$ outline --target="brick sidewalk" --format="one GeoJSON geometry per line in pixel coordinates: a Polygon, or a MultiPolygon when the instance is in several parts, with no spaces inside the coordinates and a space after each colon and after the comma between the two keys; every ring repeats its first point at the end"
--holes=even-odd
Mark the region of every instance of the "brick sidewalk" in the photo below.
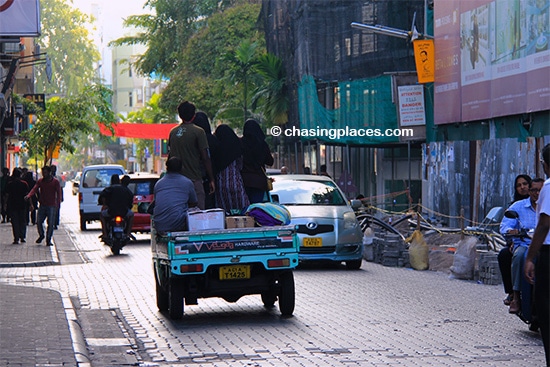
{"type": "MultiPolygon", "coordinates": [[[[66,309],[72,307],[69,300],[64,300],[61,294],[56,291],[34,287],[16,286],[5,284],[5,279],[0,279],[0,366],[35,366],[39,365],[56,366],[78,366],[73,345],[75,335],[74,324],[71,330],[71,323],[75,320],[68,320],[66,309]]],[[[12,244],[12,236],[11,223],[0,223],[0,267],[12,267],[43,266],[59,264],[54,234],[54,246],[47,246],[43,243],[39,245],[34,242],[38,236],[35,226],[28,226],[27,231],[27,243],[16,245],[12,244]]]]}
{"type": "MultiPolygon", "coordinates": [[[[58,260],[55,246],[46,246],[44,241],[40,244],[34,243],[38,237],[36,226],[27,226],[27,242],[23,244],[12,244],[13,239],[11,223],[0,223],[0,267],[40,266],[57,264],[58,260]]],[[[55,231],[54,233],[54,243],[55,241],[55,231]]]]}

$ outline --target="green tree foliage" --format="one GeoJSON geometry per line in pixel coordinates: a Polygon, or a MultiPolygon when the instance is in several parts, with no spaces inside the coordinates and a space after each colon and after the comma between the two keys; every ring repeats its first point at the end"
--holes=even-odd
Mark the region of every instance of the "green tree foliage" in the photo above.
{"type": "Polygon", "coordinates": [[[86,26],[92,20],[77,9],[72,8],[66,0],[41,0],[41,11],[42,33],[37,42],[41,47],[41,52],[46,52],[52,63],[52,82],[48,82],[44,65],[36,68],[36,90],[47,95],[64,95],[69,96],[78,94],[85,85],[89,85],[94,78],[94,63],[100,60],[100,55],[89,36],[86,26]]]}
{"type": "Polygon", "coordinates": [[[130,44],[142,44],[147,46],[147,51],[138,60],[136,64],[137,70],[144,75],[156,74],[165,77],[171,77],[177,72],[183,51],[189,39],[203,27],[206,19],[215,12],[232,5],[236,1],[224,0],[188,0],[184,1],[162,0],[148,0],[144,5],[154,10],[155,15],[136,15],[128,17],[123,25],[143,30],[135,36],[122,37],[110,43],[111,46],[130,44]]]}
{"type": "MultiPolygon", "coordinates": [[[[195,102],[198,108],[204,111],[210,116],[216,115],[219,110],[233,110],[237,106],[243,106],[243,83],[236,83],[229,78],[234,72],[233,66],[228,64],[228,59],[234,56],[244,40],[257,45],[257,53],[265,53],[265,40],[262,33],[256,26],[260,10],[260,4],[246,2],[214,14],[207,19],[206,24],[194,37],[190,39],[181,55],[181,65],[163,94],[160,107],[173,112],[182,100],[190,100],[195,102]]],[[[243,117],[242,111],[238,122],[242,125],[243,117]]]]}
{"type": "Polygon", "coordinates": [[[87,86],[80,94],[64,98],[54,97],[48,100],[46,111],[38,112],[38,119],[33,128],[23,132],[22,137],[27,141],[26,145],[29,151],[29,155],[33,156],[37,159],[41,156],[44,160],[44,164],[51,164],[53,148],[59,144],[61,150],[71,153],[75,152],[75,147],[82,137],[97,131],[96,121],[102,121],[106,126],[110,127],[115,118],[109,103],[111,91],[100,85],[87,86]]]}

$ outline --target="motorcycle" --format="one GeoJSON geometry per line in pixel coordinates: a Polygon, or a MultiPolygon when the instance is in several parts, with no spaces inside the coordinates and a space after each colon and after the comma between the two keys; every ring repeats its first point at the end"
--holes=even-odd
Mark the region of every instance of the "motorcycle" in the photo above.
{"type": "MultiPolygon", "coordinates": [[[[533,288],[524,276],[521,276],[521,288],[520,292],[521,296],[521,306],[520,310],[516,315],[524,322],[529,325],[529,330],[534,331],[538,331],[539,327],[534,307],[533,288]]],[[[518,213],[512,210],[507,210],[504,214],[505,217],[518,220],[520,227],[519,233],[514,235],[505,235],[506,238],[518,237],[523,239],[532,237],[533,230],[525,228],[519,219],[518,213]]],[[[527,252],[525,252],[522,263],[524,265],[527,252]]],[[[523,274],[523,265],[521,273],[523,274]]]]}
{"type": "Polygon", "coordinates": [[[126,220],[121,216],[113,216],[109,221],[108,237],[104,241],[111,249],[113,255],[119,255],[122,248],[130,241],[130,237],[125,234],[126,220]]]}

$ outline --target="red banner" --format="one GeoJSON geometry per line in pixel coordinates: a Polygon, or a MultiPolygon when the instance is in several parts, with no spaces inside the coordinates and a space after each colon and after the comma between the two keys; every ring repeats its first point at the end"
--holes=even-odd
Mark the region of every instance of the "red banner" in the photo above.
{"type": "MultiPolygon", "coordinates": [[[[168,139],[170,130],[179,124],[172,123],[170,124],[154,124],[132,123],[123,123],[112,124],[114,131],[114,136],[119,137],[146,139],[168,139]]],[[[106,127],[102,123],[98,122],[101,134],[107,136],[113,136],[113,133],[106,127]]]]}

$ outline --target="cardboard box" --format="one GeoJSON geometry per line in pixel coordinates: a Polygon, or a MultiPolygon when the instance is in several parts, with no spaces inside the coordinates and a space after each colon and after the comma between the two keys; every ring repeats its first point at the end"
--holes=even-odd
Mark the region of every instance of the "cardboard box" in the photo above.
{"type": "Polygon", "coordinates": [[[225,214],[223,209],[219,209],[215,209],[201,210],[200,211],[188,212],[188,223],[189,231],[198,231],[204,230],[225,229],[225,214]]]}
{"type": "Polygon", "coordinates": [[[230,216],[225,218],[226,224],[226,228],[245,228],[254,227],[255,225],[254,218],[249,216],[230,216]]]}

